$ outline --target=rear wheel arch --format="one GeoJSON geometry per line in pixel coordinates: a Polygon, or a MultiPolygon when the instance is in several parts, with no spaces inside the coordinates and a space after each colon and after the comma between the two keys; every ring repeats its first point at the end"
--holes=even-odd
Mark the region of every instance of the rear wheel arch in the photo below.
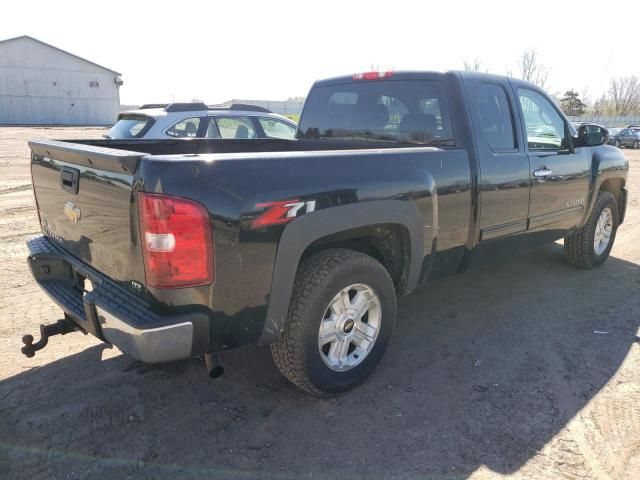
{"type": "Polygon", "coordinates": [[[302,261],[310,254],[329,247],[346,248],[368,254],[383,264],[393,278],[394,273],[406,294],[417,286],[424,255],[424,217],[413,202],[398,200],[381,200],[340,206],[316,211],[297,218],[288,224],[281,235],[276,256],[266,317],[259,344],[270,344],[278,339],[284,328],[297,272],[302,261]],[[402,271],[393,263],[398,258],[389,252],[398,248],[398,238],[402,238],[402,271]],[[391,235],[390,245],[385,247],[384,235],[391,235]]]}
{"type": "Polygon", "coordinates": [[[409,231],[405,226],[398,224],[381,224],[358,228],[331,234],[316,240],[306,248],[301,257],[301,263],[310,256],[321,251],[336,248],[351,250],[368,255],[380,262],[387,270],[392,279],[397,292],[401,294],[406,291],[411,258],[410,249],[411,240],[409,231]]]}

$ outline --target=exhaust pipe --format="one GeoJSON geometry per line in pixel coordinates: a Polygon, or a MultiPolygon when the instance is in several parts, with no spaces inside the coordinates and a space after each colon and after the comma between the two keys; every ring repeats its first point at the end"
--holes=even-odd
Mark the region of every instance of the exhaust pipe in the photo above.
{"type": "Polygon", "coordinates": [[[222,357],[220,352],[213,352],[211,353],[207,353],[204,355],[205,365],[207,369],[208,376],[212,379],[218,378],[224,374],[224,366],[222,361],[222,357]]]}

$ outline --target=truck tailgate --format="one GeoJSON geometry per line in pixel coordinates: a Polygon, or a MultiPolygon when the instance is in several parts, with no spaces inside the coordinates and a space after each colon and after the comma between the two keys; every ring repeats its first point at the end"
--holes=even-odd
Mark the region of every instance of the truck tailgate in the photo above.
{"type": "Polygon", "coordinates": [[[136,206],[133,190],[134,177],[139,161],[146,154],[51,140],[36,140],[28,142],[32,152],[31,164],[33,184],[41,226],[44,234],[74,256],[116,281],[137,281],[144,284],[144,268],[139,245],[136,206]]]}

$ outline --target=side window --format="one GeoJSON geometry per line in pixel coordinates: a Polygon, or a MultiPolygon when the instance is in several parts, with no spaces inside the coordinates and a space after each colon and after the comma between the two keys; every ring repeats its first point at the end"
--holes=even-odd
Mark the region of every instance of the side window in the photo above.
{"type": "Polygon", "coordinates": [[[530,150],[559,150],[565,148],[567,143],[565,137],[565,122],[551,102],[535,91],[521,88],[517,90],[525,122],[528,146],[530,150]]]}
{"type": "Polygon", "coordinates": [[[216,122],[221,139],[252,139],[257,137],[253,126],[249,118],[243,117],[215,117],[216,122]]]}
{"type": "Polygon", "coordinates": [[[166,131],[166,134],[173,137],[182,138],[192,138],[197,136],[197,134],[201,119],[197,117],[190,117],[192,118],[187,118],[180,121],[175,124],[166,131]]]}
{"type": "Polygon", "coordinates": [[[270,138],[290,139],[294,138],[296,129],[293,127],[281,121],[272,118],[264,117],[260,117],[259,120],[261,126],[264,131],[265,135],[270,138]]]}
{"type": "Polygon", "coordinates": [[[503,87],[495,84],[483,83],[479,83],[476,88],[476,92],[478,103],[478,111],[483,132],[489,146],[494,152],[505,151],[511,151],[517,148],[514,135],[513,121],[513,117],[507,96],[503,87]]]}

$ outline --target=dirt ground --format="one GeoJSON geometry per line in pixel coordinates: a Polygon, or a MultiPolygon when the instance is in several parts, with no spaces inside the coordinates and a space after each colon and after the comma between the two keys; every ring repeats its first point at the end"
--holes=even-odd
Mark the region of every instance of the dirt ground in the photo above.
{"type": "Polygon", "coordinates": [[[52,338],[48,347],[30,360],[19,353],[21,335],[38,331],[39,323],[57,320],[60,312],[32,281],[26,263],[26,239],[39,233],[30,186],[27,139],[36,137],[71,138],[100,136],[102,129],[0,128],[0,479],[66,479],[187,478],[198,479],[474,479],[521,478],[562,479],[640,479],[640,241],[640,151],[624,150],[631,162],[629,210],[608,263],[595,271],[576,270],[565,263],[561,244],[438,282],[400,302],[398,328],[382,363],[364,386],[332,400],[319,400],[302,393],[278,374],[267,348],[246,348],[226,353],[226,376],[214,382],[207,378],[203,366],[190,361],[148,368],[81,333],[52,338]]]}

